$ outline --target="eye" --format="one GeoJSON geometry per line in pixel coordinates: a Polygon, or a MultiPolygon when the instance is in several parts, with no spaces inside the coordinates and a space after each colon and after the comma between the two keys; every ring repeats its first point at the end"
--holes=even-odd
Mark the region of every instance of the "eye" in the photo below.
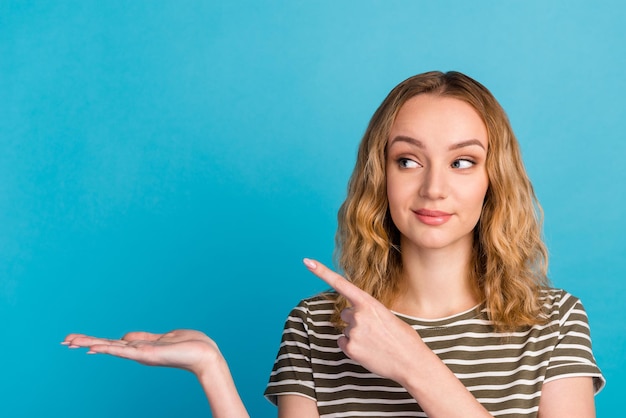
{"type": "Polygon", "coordinates": [[[399,158],[397,161],[400,168],[406,168],[406,169],[410,168],[414,168],[421,167],[419,163],[413,160],[406,158],[399,158]]]}
{"type": "Polygon", "coordinates": [[[452,168],[459,169],[465,169],[473,167],[475,164],[475,162],[471,160],[467,159],[456,159],[451,165],[452,168]]]}

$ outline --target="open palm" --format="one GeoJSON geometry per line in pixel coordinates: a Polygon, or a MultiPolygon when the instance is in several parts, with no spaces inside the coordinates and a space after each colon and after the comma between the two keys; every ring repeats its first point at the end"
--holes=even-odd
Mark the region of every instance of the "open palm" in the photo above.
{"type": "Polygon", "coordinates": [[[202,365],[211,364],[220,353],[216,343],[203,333],[195,330],[176,330],[163,334],[156,334],[144,332],[132,332],[127,334],[121,339],[108,339],[78,334],[71,334],[66,337],[63,343],[71,348],[88,347],[90,353],[103,353],[133,360],[146,365],[172,367],[184,369],[192,372],[197,375],[202,369],[202,365]]]}

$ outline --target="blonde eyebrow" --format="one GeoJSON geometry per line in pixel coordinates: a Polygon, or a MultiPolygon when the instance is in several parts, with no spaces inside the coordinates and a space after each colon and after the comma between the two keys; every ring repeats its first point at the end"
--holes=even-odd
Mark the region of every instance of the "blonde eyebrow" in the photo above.
{"type": "MultiPolygon", "coordinates": [[[[396,142],[405,142],[413,145],[424,150],[425,146],[420,140],[410,137],[406,136],[396,136],[390,141],[389,146],[393,145],[396,142]]],[[[470,146],[478,146],[483,149],[486,149],[481,142],[477,139],[471,139],[454,144],[449,147],[449,150],[453,150],[462,148],[470,146]]]]}
{"type": "Polygon", "coordinates": [[[484,150],[485,148],[481,142],[477,139],[471,139],[469,140],[454,144],[449,147],[449,150],[453,150],[475,145],[479,146],[480,147],[484,150]]]}
{"type": "Polygon", "coordinates": [[[390,142],[389,141],[389,146],[393,145],[396,142],[405,142],[413,145],[419,148],[424,149],[425,147],[423,143],[417,139],[411,137],[403,136],[397,136],[393,138],[392,138],[390,142]]]}

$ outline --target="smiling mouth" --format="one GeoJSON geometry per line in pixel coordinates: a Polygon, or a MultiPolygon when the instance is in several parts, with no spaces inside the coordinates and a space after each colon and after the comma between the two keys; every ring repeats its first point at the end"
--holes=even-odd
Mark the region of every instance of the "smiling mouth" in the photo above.
{"type": "Polygon", "coordinates": [[[418,209],[420,210],[413,211],[420,222],[432,226],[436,226],[441,225],[445,223],[451,218],[452,214],[446,212],[423,209],[418,209]]]}

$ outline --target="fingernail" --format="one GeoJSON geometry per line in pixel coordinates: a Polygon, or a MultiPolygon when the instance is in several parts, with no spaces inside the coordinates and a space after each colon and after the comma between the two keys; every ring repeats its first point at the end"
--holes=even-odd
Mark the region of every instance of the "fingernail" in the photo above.
{"type": "Polygon", "coordinates": [[[97,352],[93,351],[90,350],[85,353],[87,354],[91,354],[89,355],[97,354],[95,353],[97,352]]]}
{"type": "Polygon", "coordinates": [[[66,346],[70,344],[69,342],[65,341],[64,341],[59,344],[63,345],[67,345],[66,346]]]}
{"type": "Polygon", "coordinates": [[[303,262],[309,269],[315,269],[317,266],[317,264],[311,260],[307,258],[305,258],[304,257],[303,262]]]}

